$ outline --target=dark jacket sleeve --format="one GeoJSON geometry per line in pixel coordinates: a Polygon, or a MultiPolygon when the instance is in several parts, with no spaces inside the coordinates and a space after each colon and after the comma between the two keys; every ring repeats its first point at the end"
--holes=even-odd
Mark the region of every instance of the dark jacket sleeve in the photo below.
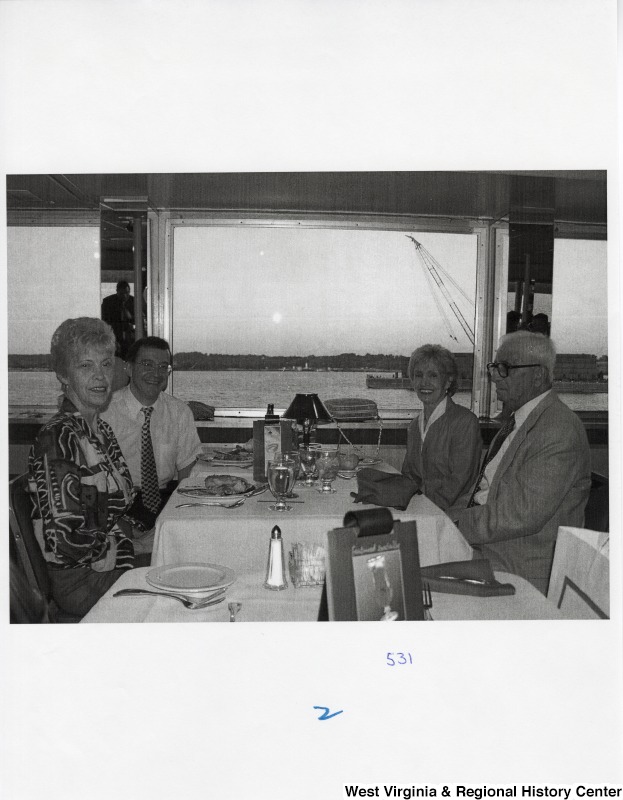
{"type": "Polygon", "coordinates": [[[443,510],[447,510],[451,506],[466,507],[470,492],[477,478],[482,448],[482,442],[478,420],[474,414],[462,409],[457,413],[447,414],[438,421],[442,423],[447,415],[446,430],[441,429],[441,435],[432,439],[425,451],[425,463],[424,494],[443,510]]]}

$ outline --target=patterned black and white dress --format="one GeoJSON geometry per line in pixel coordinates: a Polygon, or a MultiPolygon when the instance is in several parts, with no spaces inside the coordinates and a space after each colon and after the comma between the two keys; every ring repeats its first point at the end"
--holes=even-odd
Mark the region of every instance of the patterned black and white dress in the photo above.
{"type": "Polygon", "coordinates": [[[65,398],[58,413],[42,427],[31,450],[29,460],[29,484],[36,501],[34,515],[35,531],[46,560],[53,570],[84,568],[100,572],[133,568],[134,550],[131,540],[125,536],[119,525],[119,521],[133,501],[134,492],[129,471],[112,430],[105,421],[97,419],[99,437],[94,434],[84,418],[71,402],[65,398]]]}

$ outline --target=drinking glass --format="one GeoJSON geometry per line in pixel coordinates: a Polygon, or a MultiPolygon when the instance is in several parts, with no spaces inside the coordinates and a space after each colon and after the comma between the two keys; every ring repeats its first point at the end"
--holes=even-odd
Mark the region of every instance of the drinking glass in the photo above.
{"type": "Polygon", "coordinates": [[[270,490],[277,501],[275,505],[268,506],[271,511],[283,512],[292,510],[292,506],[286,505],[285,500],[294,485],[294,475],[295,473],[293,461],[282,456],[268,462],[267,473],[268,482],[270,490]]]}
{"type": "Polygon", "coordinates": [[[313,486],[317,477],[317,473],[315,464],[316,462],[317,451],[309,448],[310,447],[304,447],[299,450],[300,471],[301,477],[305,477],[300,483],[300,485],[309,487],[313,486]]]}
{"type": "Polygon", "coordinates": [[[336,493],[332,486],[332,482],[337,476],[339,468],[339,461],[337,449],[324,448],[317,451],[316,460],[316,466],[321,484],[317,491],[324,494],[331,493],[336,493]]]}
{"type": "Polygon", "coordinates": [[[349,447],[338,449],[339,465],[339,473],[340,477],[349,478],[355,477],[356,473],[356,468],[360,460],[359,456],[355,451],[353,447],[349,446],[349,447]]]}
{"type": "MultiPolygon", "coordinates": [[[[295,484],[298,479],[300,474],[300,469],[301,465],[299,452],[298,450],[294,450],[283,454],[284,458],[293,462],[294,468],[294,476],[295,484]]],[[[294,499],[298,498],[298,494],[297,494],[291,490],[286,497],[289,499],[294,499]]]]}

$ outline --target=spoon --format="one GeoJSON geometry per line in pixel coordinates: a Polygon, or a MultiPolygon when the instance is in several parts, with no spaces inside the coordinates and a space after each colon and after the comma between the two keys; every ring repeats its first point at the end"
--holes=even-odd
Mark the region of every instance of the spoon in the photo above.
{"type": "Polygon", "coordinates": [[[235,622],[236,616],[241,609],[242,604],[238,602],[230,602],[228,605],[230,616],[230,622],[235,622]]]}
{"type": "Polygon", "coordinates": [[[218,590],[207,597],[199,601],[195,601],[183,596],[171,593],[157,592],[141,589],[124,589],[115,593],[113,597],[125,596],[148,595],[167,597],[175,599],[182,603],[186,608],[194,610],[203,608],[223,602],[225,598],[224,596],[216,597],[220,594],[224,595],[225,589],[218,590]]]}

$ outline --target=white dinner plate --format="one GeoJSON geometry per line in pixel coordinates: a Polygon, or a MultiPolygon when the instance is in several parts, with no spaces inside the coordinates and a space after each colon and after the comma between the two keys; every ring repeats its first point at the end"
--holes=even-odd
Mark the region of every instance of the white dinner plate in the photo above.
{"type": "Polygon", "coordinates": [[[198,563],[190,562],[157,567],[147,572],[146,579],[149,584],[159,589],[178,592],[185,594],[202,593],[228,587],[236,581],[236,573],[231,569],[221,565],[209,563],[198,563]]]}
{"type": "Polygon", "coordinates": [[[219,466],[234,468],[246,468],[253,465],[253,458],[242,460],[220,459],[217,457],[210,459],[205,459],[208,463],[214,466],[219,466]]]}
{"type": "Polygon", "coordinates": [[[198,459],[209,464],[217,466],[224,466],[245,468],[253,464],[253,453],[242,449],[232,450],[231,453],[235,453],[240,457],[235,459],[227,458],[225,454],[229,452],[227,449],[223,449],[218,452],[214,452],[214,449],[211,448],[199,455],[198,459]]]}
{"type": "Polygon", "coordinates": [[[364,467],[373,466],[381,463],[383,459],[377,458],[363,458],[359,464],[359,468],[364,467]]]}

